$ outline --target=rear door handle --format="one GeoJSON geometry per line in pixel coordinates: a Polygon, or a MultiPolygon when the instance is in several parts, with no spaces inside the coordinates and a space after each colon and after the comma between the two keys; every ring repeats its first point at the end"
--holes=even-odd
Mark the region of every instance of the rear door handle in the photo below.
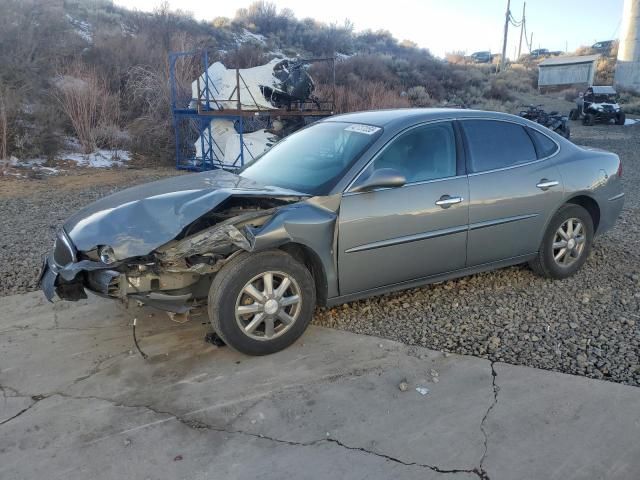
{"type": "Polygon", "coordinates": [[[544,191],[545,191],[552,187],[559,185],[559,181],[551,181],[544,178],[542,179],[541,179],[539,183],[536,184],[536,187],[544,191]]]}
{"type": "Polygon", "coordinates": [[[435,202],[435,206],[436,204],[442,208],[448,208],[452,205],[461,203],[463,200],[463,198],[459,196],[454,196],[444,195],[440,197],[440,199],[435,202]]]}

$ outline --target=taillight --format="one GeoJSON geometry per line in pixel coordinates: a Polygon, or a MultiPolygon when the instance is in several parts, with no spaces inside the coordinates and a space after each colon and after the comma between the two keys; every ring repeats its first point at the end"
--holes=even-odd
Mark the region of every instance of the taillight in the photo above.
{"type": "Polygon", "coordinates": [[[621,160],[619,160],[619,165],[617,171],[617,175],[619,178],[622,177],[623,169],[621,160]]]}

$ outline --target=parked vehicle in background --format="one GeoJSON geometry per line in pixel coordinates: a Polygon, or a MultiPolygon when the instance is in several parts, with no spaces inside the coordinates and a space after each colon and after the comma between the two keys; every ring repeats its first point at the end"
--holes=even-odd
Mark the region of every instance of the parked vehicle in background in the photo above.
{"type": "Polygon", "coordinates": [[[531,51],[530,56],[532,58],[537,58],[546,57],[550,56],[550,53],[548,49],[542,48],[540,49],[536,49],[531,51]]]}
{"type": "Polygon", "coordinates": [[[608,123],[613,120],[618,125],[624,125],[625,121],[625,115],[618,103],[618,95],[613,86],[593,86],[586,89],[576,100],[576,108],[570,111],[569,116],[570,120],[577,120],[581,119],[584,125],[593,125],[596,123],[608,123]]]}
{"type": "Polygon", "coordinates": [[[560,115],[556,110],[548,113],[542,109],[542,105],[520,105],[527,110],[521,110],[519,114],[522,117],[540,124],[557,133],[567,139],[570,139],[570,129],[567,116],[560,115]]]}
{"type": "Polygon", "coordinates": [[[480,52],[475,52],[470,56],[472,60],[476,63],[491,63],[492,61],[492,55],[490,51],[478,51],[480,52]]]}
{"type": "Polygon", "coordinates": [[[606,41],[601,41],[593,44],[591,47],[592,50],[603,54],[609,54],[611,51],[614,45],[615,41],[613,40],[608,40],[606,41]]]}
{"type": "Polygon", "coordinates": [[[127,189],[103,198],[73,215],[59,230],[52,250],[43,267],[40,282],[47,298],[85,299],[85,290],[123,302],[136,301],[173,312],[188,312],[194,303],[208,301],[208,311],[214,330],[228,345],[246,354],[263,355],[286,348],[306,330],[317,304],[330,306],[362,298],[526,262],[539,275],[560,280],[573,275],[587,260],[594,237],[612,228],[623,206],[620,158],[614,153],[579,147],[536,123],[517,116],[494,112],[452,109],[402,109],[345,114],[324,119],[290,135],[235,174],[221,170],[179,176],[127,189]]]}

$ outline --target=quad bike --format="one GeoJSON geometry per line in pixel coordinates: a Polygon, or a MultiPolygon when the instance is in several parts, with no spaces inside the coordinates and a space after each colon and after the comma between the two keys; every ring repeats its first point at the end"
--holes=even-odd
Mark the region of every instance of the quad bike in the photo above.
{"type": "Polygon", "coordinates": [[[597,122],[602,123],[610,123],[613,119],[617,125],[624,125],[626,116],[617,102],[618,96],[614,88],[610,86],[593,86],[588,88],[585,92],[581,92],[579,97],[576,100],[576,108],[570,111],[569,116],[570,120],[577,120],[582,119],[582,123],[589,126],[593,125],[597,122]]]}
{"type": "Polygon", "coordinates": [[[519,114],[522,117],[540,124],[546,127],[564,137],[569,139],[570,135],[570,130],[567,117],[559,114],[556,110],[548,113],[542,109],[542,104],[539,105],[520,105],[527,110],[521,110],[519,114]]]}

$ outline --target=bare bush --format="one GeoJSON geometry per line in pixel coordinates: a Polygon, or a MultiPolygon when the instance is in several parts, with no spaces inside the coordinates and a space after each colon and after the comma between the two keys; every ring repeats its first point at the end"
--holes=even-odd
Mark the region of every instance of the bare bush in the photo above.
{"type": "Polygon", "coordinates": [[[611,57],[603,57],[605,56],[599,58],[596,67],[595,80],[595,84],[600,85],[612,85],[614,80],[615,67],[616,63],[616,59],[611,57]]]}
{"type": "MultiPolygon", "coordinates": [[[[410,106],[409,102],[406,96],[401,96],[400,92],[389,88],[388,86],[380,82],[372,82],[362,81],[355,84],[347,86],[340,85],[336,87],[336,112],[341,113],[386,108],[405,108],[410,106]]],[[[325,84],[317,85],[316,94],[321,98],[331,98],[331,87],[325,84]]]]}
{"type": "Polygon", "coordinates": [[[0,84],[0,159],[8,158],[8,122],[7,109],[5,99],[5,93],[4,89],[0,84]]]}
{"type": "Polygon", "coordinates": [[[119,118],[119,95],[110,93],[105,82],[95,70],[81,63],[77,62],[65,68],[56,76],[54,89],[52,94],[69,121],[75,134],[80,142],[85,153],[90,153],[97,148],[97,133],[107,125],[117,125],[119,118]]]}
{"type": "Polygon", "coordinates": [[[249,43],[245,43],[236,49],[229,52],[221,59],[227,68],[250,68],[268,63],[269,58],[265,54],[261,46],[249,43]]]}
{"type": "Polygon", "coordinates": [[[412,107],[427,107],[432,106],[434,102],[424,86],[415,86],[408,89],[407,94],[408,99],[412,107]]]}
{"type": "Polygon", "coordinates": [[[484,97],[488,99],[504,102],[512,101],[514,98],[505,80],[500,78],[494,78],[491,82],[489,87],[485,93],[484,92],[484,97]]]}

